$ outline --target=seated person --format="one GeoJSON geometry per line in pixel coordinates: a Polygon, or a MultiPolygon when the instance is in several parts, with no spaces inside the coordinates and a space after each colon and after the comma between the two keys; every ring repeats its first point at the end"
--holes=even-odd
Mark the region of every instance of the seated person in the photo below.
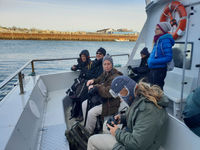
{"type": "Polygon", "coordinates": [[[198,87],[195,91],[190,94],[189,95],[186,99],[186,103],[183,113],[184,117],[184,121],[187,126],[197,135],[200,137],[200,87],[198,87]]]}
{"type": "Polygon", "coordinates": [[[141,53],[141,62],[139,66],[140,67],[131,68],[131,66],[128,66],[128,69],[131,69],[133,73],[131,74],[130,75],[130,76],[133,80],[137,82],[141,79],[143,78],[147,79],[148,77],[149,70],[147,61],[149,57],[150,53],[149,55],[148,48],[145,47],[141,50],[140,55],[141,53]]]}
{"type": "Polygon", "coordinates": [[[102,62],[103,58],[106,54],[106,50],[104,48],[100,47],[97,51],[96,53],[96,57],[95,60],[92,61],[91,70],[87,72],[87,75],[85,76],[90,76],[90,79],[93,79],[98,77],[103,73],[103,69],[102,62]]]}
{"type": "Polygon", "coordinates": [[[72,71],[80,70],[81,71],[79,77],[80,78],[88,80],[92,78],[90,74],[87,73],[91,70],[92,61],[90,60],[90,56],[88,50],[82,50],[80,54],[79,53],[79,58],[77,60],[78,64],[77,65],[73,65],[71,68],[72,71]]]}
{"type": "MultiPolygon", "coordinates": [[[[71,87],[71,88],[66,91],[66,93],[72,100],[71,118],[76,118],[77,121],[81,121],[83,117],[82,116],[81,105],[84,100],[87,99],[88,94],[87,96],[88,91],[86,85],[85,87],[87,80],[88,80],[94,77],[90,74],[92,62],[90,59],[90,56],[88,50],[82,50],[80,54],[79,53],[79,57],[77,60],[78,64],[77,65],[73,65],[71,68],[72,71],[80,70],[80,73],[78,79],[75,79],[75,81],[71,87]]],[[[67,103],[65,102],[63,101],[63,103],[67,103]]]]}
{"type": "Polygon", "coordinates": [[[87,149],[90,150],[105,150],[103,149],[110,150],[114,149],[133,150],[157,150],[160,148],[161,140],[161,136],[162,130],[165,130],[164,126],[167,122],[168,115],[165,108],[168,104],[168,99],[164,95],[162,90],[156,85],[150,86],[149,84],[142,82],[136,84],[133,80],[126,76],[119,76],[114,79],[112,83],[110,92],[114,97],[118,96],[126,101],[128,100],[132,103],[125,115],[119,115],[114,116],[114,118],[116,123],[115,125],[113,121],[111,125],[107,124],[107,126],[110,130],[110,134],[97,134],[90,137],[88,141],[88,145],[87,149]],[[125,128],[120,129],[116,124],[124,124],[125,128]],[[134,97],[130,96],[131,91],[134,91],[134,97]]]}
{"type": "MultiPolygon", "coordinates": [[[[100,104],[90,109],[88,112],[85,128],[90,132],[88,133],[93,134],[96,124],[97,120],[97,116],[101,115],[104,116],[115,114],[117,112],[120,105],[120,99],[118,98],[113,98],[110,94],[109,92],[112,81],[116,76],[122,75],[122,73],[113,68],[113,62],[112,58],[108,53],[103,59],[103,68],[104,72],[96,79],[89,80],[87,83],[88,89],[90,90],[94,88],[98,93],[101,98],[103,99],[102,104],[100,104]]],[[[86,112],[88,100],[87,100],[82,103],[82,109],[84,120],[85,118],[86,112]]]]}

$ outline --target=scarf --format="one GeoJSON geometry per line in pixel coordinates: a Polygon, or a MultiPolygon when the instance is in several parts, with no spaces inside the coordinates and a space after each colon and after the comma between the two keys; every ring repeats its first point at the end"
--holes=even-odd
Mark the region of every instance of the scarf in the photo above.
{"type": "Polygon", "coordinates": [[[154,43],[156,43],[159,38],[165,34],[158,34],[160,35],[155,35],[154,38],[154,43]]]}

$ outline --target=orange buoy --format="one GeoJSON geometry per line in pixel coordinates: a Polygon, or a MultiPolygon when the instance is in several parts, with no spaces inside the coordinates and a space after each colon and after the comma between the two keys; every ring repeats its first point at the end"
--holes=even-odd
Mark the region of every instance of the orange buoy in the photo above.
{"type": "Polygon", "coordinates": [[[187,13],[184,6],[180,2],[176,1],[172,1],[174,2],[169,3],[165,8],[160,18],[160,22],[166,22],[169,18],[170,20],[170,22],[171,26],[175,26],[177,27],[175,31],[171,33],[174,39],[176,39],[184,34],[185,29],[186,27],[187,17],[187,13]],[[176,19],[172,16],[175,12],[175,11],[178,12],[180,19],[178,23],[177,23],[176,19]]]}

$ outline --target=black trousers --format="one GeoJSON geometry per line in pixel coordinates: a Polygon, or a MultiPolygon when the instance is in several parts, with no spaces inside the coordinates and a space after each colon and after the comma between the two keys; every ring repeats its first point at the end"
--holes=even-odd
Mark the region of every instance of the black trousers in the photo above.
{"type": "Polygon", "coordinates": [[[164,81],[164,80],[166,76],[167,72],[167,68],[157,68],[153,69],[150,69],[149,76],[149,81],[151,85],[158,85],[163,91],[164,81]]]}

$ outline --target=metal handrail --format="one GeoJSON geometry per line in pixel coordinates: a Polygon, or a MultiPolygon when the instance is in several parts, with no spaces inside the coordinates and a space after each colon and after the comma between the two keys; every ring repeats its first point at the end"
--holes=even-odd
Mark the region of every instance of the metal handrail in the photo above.
{"type": "Polygon", "coordinates": [[[19,69],[14,73],[12,74],[8,77],[2,82],[0,84],[0,90],[2,88],[11,80],[17,75],[20,73],[21,73],[21,71],[25,69],[31,62],[33,60],[31,60],[29,61],[19,69]]]}
{"type": "MultiPolygon", "coordinates": [[[[18,75],[18,77],[20,88],[20,94],[23,94],[24,93],[23,86],[22,77],[23,79],[22,75],[23,76],[21,72],[30,64],[31,64],[32,70],[32,75],[35,75],[35,71],[33,70],[35,70],[34,66],[34,62],[43,61],[52,61],[67,60],[71,60],[78,59],[78,57],[74,57],[70,58],[62,58],[46,59],[34,59],[29,61],[25,64],[19,69],[16,72],[12,74],[4,80],[4,81],[0,83],[0,89],[2,88],[10,81],[16,76],[18,75]]],[[[112,57],[119,56],[128,56],[129,58],[129,54],[118,54],[116,55],[111,55],[112,57]]],[[[95,56],[91,56],[90,58],[95,58],[95,56]]]]}

